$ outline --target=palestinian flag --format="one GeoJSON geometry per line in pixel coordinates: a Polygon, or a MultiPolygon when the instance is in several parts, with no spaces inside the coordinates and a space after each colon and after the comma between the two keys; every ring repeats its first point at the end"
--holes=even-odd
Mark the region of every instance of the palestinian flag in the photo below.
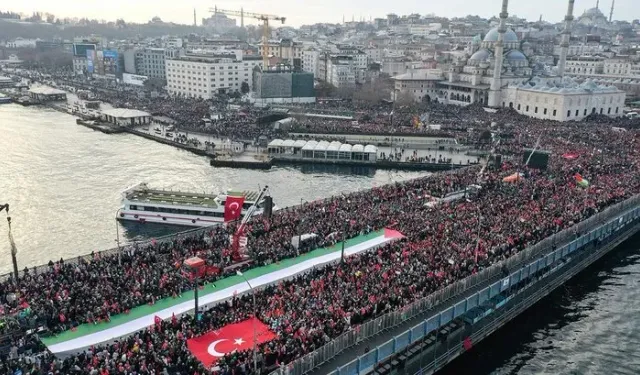
{"type": "Polygon", "coordinates": [[[585,179],[578,173],[577,172],[574,176],[575,180],[577,185],[583,188],[588,188],[589,186],[589,181],[585,179]]]}

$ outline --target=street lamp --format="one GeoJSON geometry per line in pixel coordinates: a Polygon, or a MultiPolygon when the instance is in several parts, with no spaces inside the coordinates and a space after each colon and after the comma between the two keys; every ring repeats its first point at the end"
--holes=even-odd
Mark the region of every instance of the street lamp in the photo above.
{"type": "Polygon", "coordinates": [[[200,324],[199,323],[198,302],[198,272],[201,267],[205,265],[205,261],[197,256],[196,257],[192,257],[184,261],[184,265],[188,267],[192,271],[194,275],[194,281],[195,285],[194,292],[194,310],[196,325],[200,324]]]}
{"type": "Polygon", "coordinates": [[[347,227],[349,223],[348,219],[345,223],[344,228],[342,234],[341,256],[341,264],[343,264],[345,260],[345,251],[346,235],[347,227]]]}
{"type": "Polygon", "coordinates": [[[6,209],[7,215],[8,229],[12,260],[15,279],[16,283],[18,282],[19,273],[18,272],[17,259],[16,254],[17,256],[17,249],[14,242],[11,230],[11,218],[9,215],[9,204],[0,204],[0,212],[6,209]]]}
{"type": "Polygon", "coordinates": [[[236,273],[238,276],[242,277],[249,287],[252,293],[253,313],[253,351],[254,373],[256,374],[258,373],[257,368],[257,342],[256,321],[257,317],[256,313],[257,309],[255,297],[255,290],[240,270],[236,271],[236,273]]]}
{"type": "MultiPolygon", "coordinates": [[[[298,226],[299,235],[298,238],[297,255],[300,255],[300,251],[302,230],[301,225],[304,221],[304,219],[299,219],[301,220],[299,225],[298,226]]],[[[300,208],[302,208],[303,204],[303,198],[301,198],[300,201],[300,208]]]]}

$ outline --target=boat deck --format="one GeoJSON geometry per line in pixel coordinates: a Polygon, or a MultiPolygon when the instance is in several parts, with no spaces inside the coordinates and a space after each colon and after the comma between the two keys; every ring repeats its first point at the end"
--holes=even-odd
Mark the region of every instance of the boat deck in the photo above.
{"type": "Polygon", "coordinates": [[[198,194],[179,192],[148,190],[136,190],[127,194],[127,200],[134,202],[161,203],[179,205],[196,206],[216,208],[219,206],[215,200],[216,196],[212,195],[198,194]]]}
{"type": "MultiPolygon", "coordinates": [[[[126,197],[131,202],[172,204],[177,205],[196,206],[214,208],[218,208],[219,204],[214,200],[219,196],[204,194],[200,194],[159,190],[135,190],[128,193],[126,197]]],[[[245,196],[245,202],[253,202],[259,197],[259,192],[253,191],[234,191],[230,190],[226,192],[226,196],[245,196]]]]}

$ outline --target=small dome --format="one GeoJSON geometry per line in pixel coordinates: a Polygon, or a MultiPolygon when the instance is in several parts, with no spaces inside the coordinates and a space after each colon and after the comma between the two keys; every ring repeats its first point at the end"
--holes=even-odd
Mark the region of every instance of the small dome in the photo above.
{"type": "Polygon", "coordinates": [[[470,60],[477,61],[484,61],[490,58],[491,54],[491,52],[485,49],[481,49],[476,52],[470,57],[470,60]]]}
{"type": "MultiPolygon", "coordinates": [[[[497,27],[492,29],[485,35],[484,42],[497,42],[499,33],[498,34],[498,29],[497,27]]],[[[504,42],[510,43],[513,42],[518,42],[518,38],[516,34],[512,29],[508,28],[504,36],[504,42]]]]}
{"type": "Polygon", "coordinates": [[[505,56],[507,60],[518,61],[523,61],[527,60],[526,56],[521,52],[517,50],[511,50],[505,56]]]}

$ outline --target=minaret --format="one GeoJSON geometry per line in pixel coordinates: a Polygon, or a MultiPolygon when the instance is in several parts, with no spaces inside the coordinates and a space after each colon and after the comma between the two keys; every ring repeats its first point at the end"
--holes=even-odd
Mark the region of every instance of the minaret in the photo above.
{"type": "Polygon", "coordinates": [[[502,10],[500,14],[500,21],[498,29],[498,38],[495,44],[494,54],[495,58],[495,64],[493,77],[491,83],[488,101],[488,107],[497,107],[500,105],[501,97],[501,75],[503,58],[504,48],[504,36],[506,32],[506,21],[508,17],[508,0],[503,0],[502,5],[502,10]]]}
{"type": "Polygon", "coordinates": [[[196,9],[194,8],[193,12],[193,16],[194,26],[197,26],[196,15],[196,9]]]}
{"type": "Polygon", "coordinates": [[[596,7],[596,9],[599,9],[599,0],[597,0],[596,7]]]}
{"type": "Polygon", "coordinates": [[[573,16],[574,4],[575,0],[569,0],[567,15],[565,17],[565,26],[562,35],[560,47],[561,47],[559,60],[557,65],[558,75],[563,78],[567,58],[570,38],[571,32],[571,25],[574,18],[573,16]]]}
{"type": "Polygon", "coordinates": [[[612,21],[612,18],[614,10],[615,0],[612,0],[612,2],[609,18],[609,23],[613,22],[612,21]]]}
{"type": "Polygon", "coordinates": [[[241,28],[244,28],[244,14],[242,6],[241,8],[241,12],[240,10],[241,16],[241,28]]]}

